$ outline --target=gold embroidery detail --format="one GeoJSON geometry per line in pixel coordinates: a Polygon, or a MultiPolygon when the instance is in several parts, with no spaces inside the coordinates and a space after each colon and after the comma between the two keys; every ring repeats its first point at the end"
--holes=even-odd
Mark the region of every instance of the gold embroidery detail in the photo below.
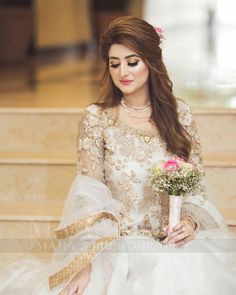
{"type": "Polygon", "coordinates": [[[153,124],[152,128],[148,129],[141,129],[133,127],[127,124],[118,118],[116,118],[115,110],[114,108],[110,108],[108,111],[109,120],[112,120],[116,126],[120,127],[124,130],[131,132],[134,134],[144,137],[145,136],[149,136],[151,140],[151,138],[158,135],[158,130],[154,124],[153,124]]]}
{"type": "Polygon", "coordinates": [[[156,240],[163,239],[167,235],[164,231],[160,230],[153,230],[139,229],[127,229],[129,230],[125,230],[121,231],[121,236],[132,235],[143,235],[148,237],[153,238],[156,240]]]}
{"type": "Polygon", "coordinates": [[[113,126],[115,124],[115,120],[110,118],[107,120],[108,125],[113,126]]]}
{"type": "MultiPolygon", "coordinates": [[[[193,116],[190,108],[188,104],[182,100],[178,98],[178,113],[180,122],[184,127],[188,134],[188,136],[191,142],[191,151],[189,159],[189,161],[195,164],[198,168],[200,170],[204,172],[202,160],[201,144],[200,141],[198,129],[196,122],[193,116]]],[[[201,194],[204,199],[208,199],[207,198],[205,190],[205,187],[202,182],[202,192],[201,194]]]]}
{"type": "Polygon", "coordinates": [[[90,263],[97,253],[98,253],[109,243],[118,238],[114,237],[110,236],[112,237],[104,237],[98,240],[90,246],[88,247],[86,251],[82,252],[79,256],[76,256],[72,262],[71,262],[61,270],[54,274],[49,277],[49,285],[51,289],[68,280],[74,274],[80,271],[90,263]]]}
{"type": "Polygon", "coordinates": [[[99,222],[104,219],[109,219],[112,221],[117,223],[119,228],[119,224],[117,219],[112,213],[104,211],[102,211],[86,217],[75,222],[61,229],[55,230],[55,234],[58,239],[64,239],[74,235],[82,231],[88,227],[94,226],[93,225],[97,222],[99,222]]]}
{"type": "Polygon", "coordinates": [[[103,132],[106,124],[104,121],[104,116],[102,116],[102,113],[98,106],[94,105],[90,105],[90,106],[86,108],[82,115],[79,126],[77,141],[77,153],[78,157],[77,168],[77,174],[84,174],[95,178],[100,181],[104,182],[104,178],[103,163],[104,155],[103,132]]]}
{"type": "Polygon", "coordinates": [[[151,139],[150,136],[144,136],[144,141],[148,143],[150,140],[151,139]]]}

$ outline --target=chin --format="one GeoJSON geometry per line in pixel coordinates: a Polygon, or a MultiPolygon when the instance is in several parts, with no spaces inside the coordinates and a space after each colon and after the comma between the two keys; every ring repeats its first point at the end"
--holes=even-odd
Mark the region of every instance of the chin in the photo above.
{"type": "Polygon", "coordinates": [[[127,89],[121,88],[120,87],[120,92],[121,90],[122,94],[132,94],[132,93],[136,91],[133,89],[129,89],[125,88],[127,89]]]}

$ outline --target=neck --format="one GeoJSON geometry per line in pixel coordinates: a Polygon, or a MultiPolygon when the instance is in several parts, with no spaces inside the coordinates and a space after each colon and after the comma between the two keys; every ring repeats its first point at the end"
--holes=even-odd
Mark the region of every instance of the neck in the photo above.
{"type": "Polygon", "coordinates": [[[144,96],[137,95],[131,94],[125,94],[127,95],[123,95],[123,99],[130,105],[138,107],[143,107],[150,103],[150,99],[148,95],[144,96]]]}

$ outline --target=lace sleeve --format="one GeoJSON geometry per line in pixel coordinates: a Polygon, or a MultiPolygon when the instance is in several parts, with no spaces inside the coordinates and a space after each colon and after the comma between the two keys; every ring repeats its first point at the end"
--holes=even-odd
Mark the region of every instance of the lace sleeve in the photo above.
{"type": "Polygon", "coordinates": [[[94,105],[89,105],[85,110],[82,115],[79,127],[77,141],[77,174],[81,174],[89,176],[95,178],[100,181],[104,183],[104,167],[103,163],[104,157],[104,147],[103,136],[104,122],[102,112],[98,106],[94,105]]]}
{"type": "MultiPolygon", "coordinates": [[[[184,127],[188,134],[191,141],[191,151],[190,155],[189,160],[197,166],[199,170],[204,171],[202,159],[201,145],[197,126],[194,118],[193,117],[191,110],[187,103],[181,100],[179,103],[179,119],[181,123],[184,127]]],[[[196,225],[196,229],[200,229],[201,225],[197,215],[193,212],[195,211],[193,205],[192,205],[188,203],[183,203],[182,209],[181,212],[181,218],[185,217],[186,216],[190,216],[195,223],[196,225]]],[[[204,200],[206,198],[205,187],[204,183],[202,181],[202,192],[201,196],[204,200]]]]}

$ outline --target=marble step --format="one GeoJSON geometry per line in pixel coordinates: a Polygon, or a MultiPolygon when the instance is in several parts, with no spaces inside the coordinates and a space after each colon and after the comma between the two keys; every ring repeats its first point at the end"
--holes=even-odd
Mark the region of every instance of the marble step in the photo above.
{"type": "Polygon", "coordinates": [[[199,131],[201,141],[202,145],[202,150],[204,154],[211,153],[232,152],[236,152],[236,109],[209,109],[205,108],[199,109],[194,109],[194,115],[199,131]]]}
{"type": "Polygon", "coordinates": [[[235,184],[236,174],[236,153],[211,153],[207,154],[203,154],[203,161],[206,175],[205,180],[206,178],[206,192],[209,199],[219,208],[223,208],[234,209],[236,212],[236,188],[235,184]]]}
{"type": "Polygon", "coordinates": [[[38,153],[28,152],[16,152],[18,153],[9,152],[5,153],[0,151],[0,175],[1,179],[0,186],[0,201],[36,201],[40,202],[45,201],[64,201],[67,195],[71,183],[72,183],[76,170],[76,156],[65,153],[46,153],[42,152],[38,153]]]}
{"type": "MultiPolygon", "coordinates": [[[[28,153],[20,152],[14,153],[10,152],[6,153],[0,152],[0,201],[23,202],[43,202],[64,201],[68,193],[71,184],[75,176],[76,170],[76,157],[65,153],[28,153]]],[[[206,174],[207,195],[212,202],[219,208],[236,208],[236,189],[235,185],[236,173],[236,153],[212,153],[204,156],[204,163],[206,174]]]]}
{"type": "Polygon", "coordinates": [[[14,109],[0,109],[0,123],[2,128],[0,130],[0,151],[17,151],[21,152],[25,151],[30,152],[47,152],[51,153],[63,151],[65,152],[72,153],[76,148],[76,141],[79,122],[82,110],[78,109],[34,109],[12,108],[14,109]]]}
{"type": "Polygon", "coordinates": [[[6,263],[12,260],[12,252],[15,258],[36,258],[42,260],[49,260],[55,248],[58,244],[58,242],[54,235],[54,231],[58,225],[60,216],[63,206],[63,202],[46,202],[42,203],[36,202],[1,202],[0,213],[0,256],[1,262],[6,263]]]}
{"type": "MultiPolygon", "coordinates": [[[[17,151],[48,152],[58,152],[62,151],[70,153],[74,152],[76,145],[76,141],[79,121],[81,117],[82,109],[78,108],[2,108],[0,111],[0,122],[1,126],[0,133],[0,151],[15,151],[17,147],[17,151]]],[[[199,128],[201,140],[204,152],[218,152],[227,151],[231,152],[236,151],[236,109],[193,109],[194,114],[199,128]]]]}

